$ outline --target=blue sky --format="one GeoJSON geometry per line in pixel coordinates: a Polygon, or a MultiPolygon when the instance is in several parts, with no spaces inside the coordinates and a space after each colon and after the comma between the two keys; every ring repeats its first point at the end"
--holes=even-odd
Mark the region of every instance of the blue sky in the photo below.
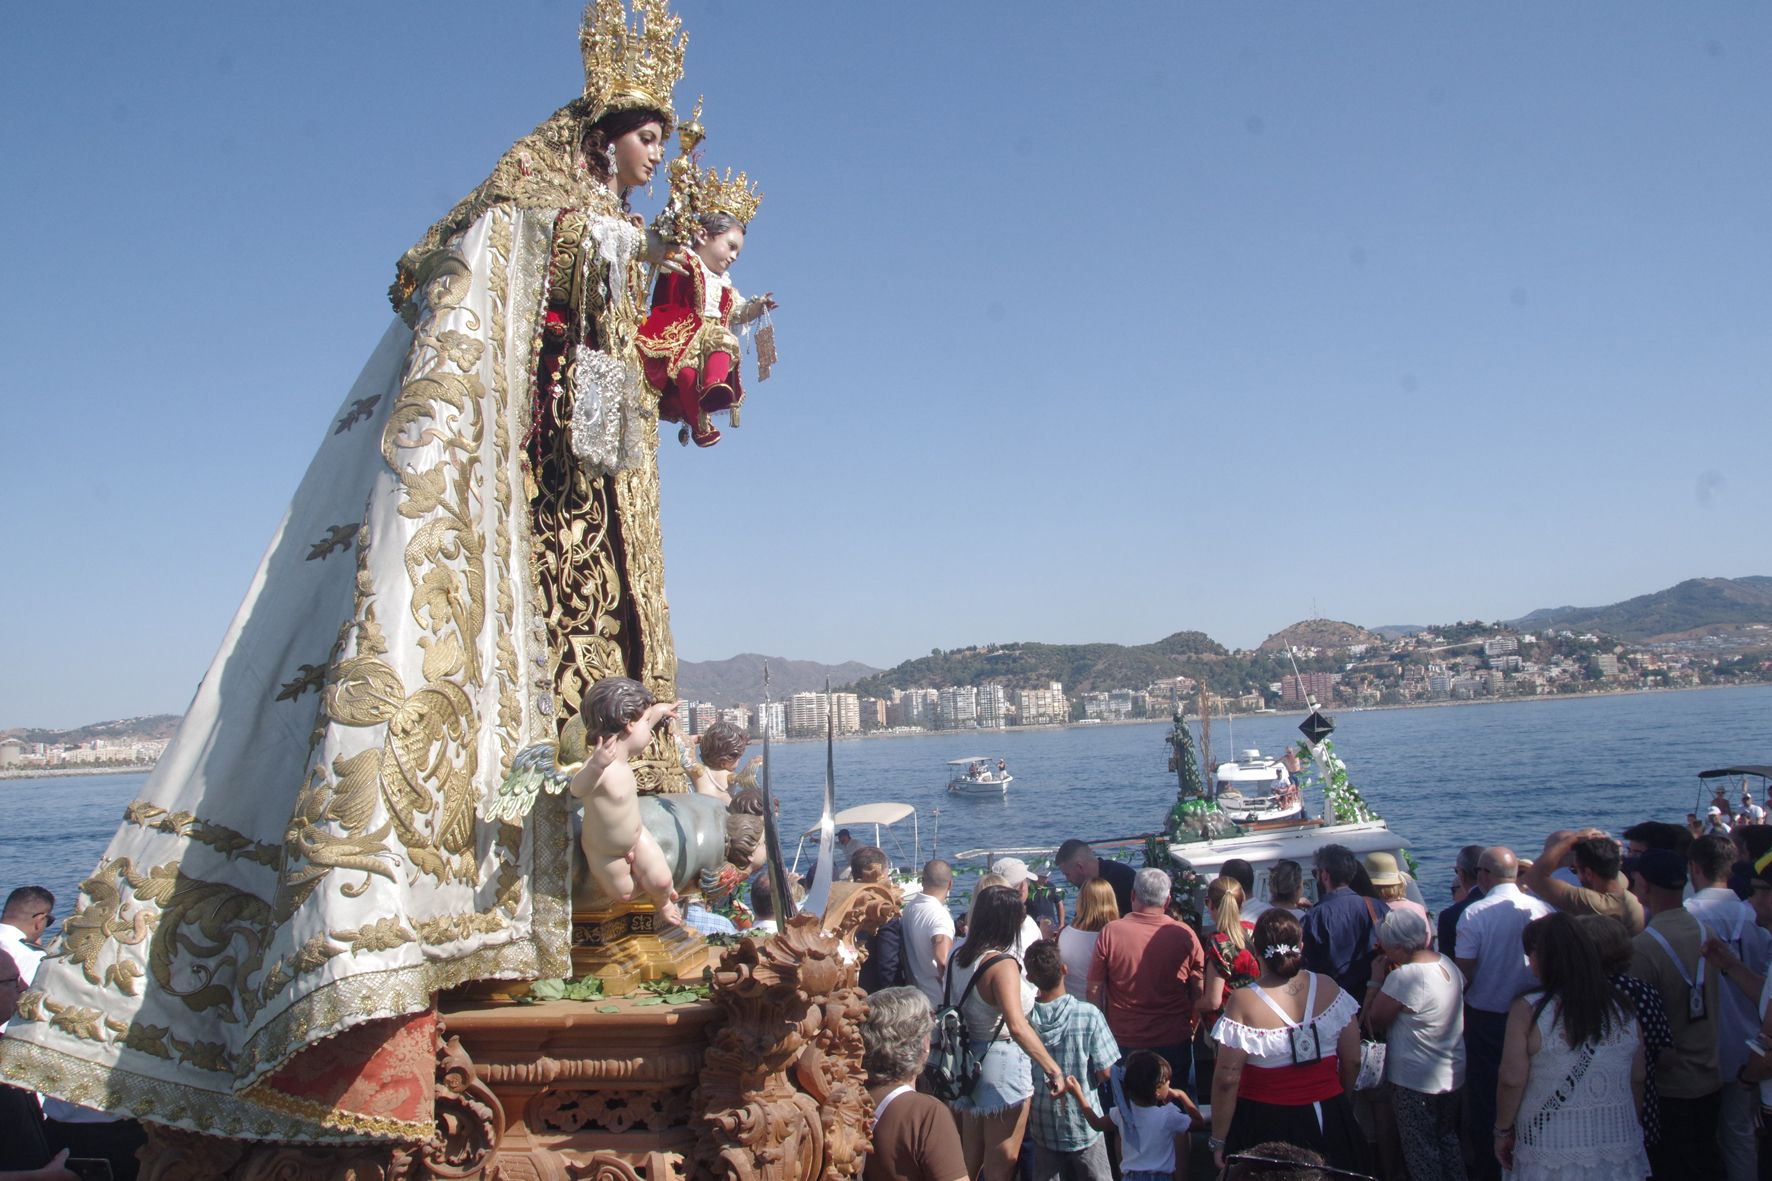
{"type": "MultiPolygon", "coordinates": [[[[1771,434],[1772,7],[1729,3],[950,3],[685,2],[691,44],[681,106],[706,93],[707,160],[749,168],[767,196],[735,275],[742,289],[775,291],[781,364],[719,447],[663,454],[667,578],[680,656],[706,660],[746,652],[879,665],[976,641],[1145,642],[1188,627],[1243,646],[1312,613],[1368,624],[1514,616],[1544,605],[1607,603],[1694,576],[1768,573],[1765,441],[1771,434]]],[[[576,3],[322,3],[306,5],[8,5],[0,20],[12,61],[0,80],[10,281],[4,285],[4,651],[0,725],[62,725],[184,707],[328,421],[391,315],[384,294],[397,256],[521,135],[579,88],[576,3]]]]}

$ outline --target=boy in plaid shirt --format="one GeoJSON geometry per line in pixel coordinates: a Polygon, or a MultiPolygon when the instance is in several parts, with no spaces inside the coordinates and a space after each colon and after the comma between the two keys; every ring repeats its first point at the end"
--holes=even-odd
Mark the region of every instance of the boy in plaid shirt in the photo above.
{"type": "Polygon", "coordinates": [[[1079,1104],[1087,1103],[1099,1114],[1094,1087],[1107,1078],[1121,1053],[1100,1009],[1065,992],[1065,968],[1055,942],[1039,941],[1025,952],[1025,976],[1039,991],[1030,1022],[1063,1073],[1084,1083],[1085,1098],[1062,1097],[1056,1100],[1036,1087],[1028,1123],[1035,1150],[1034,1175],[1037,1181],[1111,1181],[1106,1138],[1079,1112],[1079,1104]]]}

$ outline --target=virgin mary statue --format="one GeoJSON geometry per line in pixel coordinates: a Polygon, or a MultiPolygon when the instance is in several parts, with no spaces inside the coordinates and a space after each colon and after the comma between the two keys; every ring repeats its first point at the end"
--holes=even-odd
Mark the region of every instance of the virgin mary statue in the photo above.
{"type": "MultiPolygon", "coordinates": [[[[553,739],[592,680],[615,673],[638,678],[660,699],[674,699],[675,662],[663,592],[654,419],[640,393],[633,348],[649,240],[623,199],[660,162],[687,38],[659,0],[592,0],[581,33],[586,89],[507,152],[489,177],[402,258],[392,294],[398,313],[336,415],[174,740],[134,802],[0,1045],[0,1075],[85,1107],[225,1136],[293,1140],[430,1136],[435,992],[473,979],[562,977],[568,970],[568,832],[561,796],[542,796],[530,825],[488,823],[478,809],[525,744],[553,739]]],[[[653,757],[635,768],[643,786],[670,790],[671,761],[653,757]]]]}

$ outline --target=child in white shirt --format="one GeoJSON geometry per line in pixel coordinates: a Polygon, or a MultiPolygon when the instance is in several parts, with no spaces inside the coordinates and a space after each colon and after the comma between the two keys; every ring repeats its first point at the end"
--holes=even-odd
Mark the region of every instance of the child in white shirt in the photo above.
{"type": "MultiPolygon", "coordinates": [[[[1121,1181],[1184,1181],[1188,1156],[1187,1132],[1200,1117],[1199,1109],[1185,1091],[1171,1086],[1171,1066],[1162,1056],[1144,1049],[1129,1052],[1112,1075],[1114,1106],[1105,1117],[1095,1115],[1086,1102],[1080,1102],[1082,1114],[1098,1129],[1117,1128],[1121,1134],[1121,1181]]],[[[1082,1101],[1081,1083],[1071,1078],[1072,1093],[1082,1101]]]]}

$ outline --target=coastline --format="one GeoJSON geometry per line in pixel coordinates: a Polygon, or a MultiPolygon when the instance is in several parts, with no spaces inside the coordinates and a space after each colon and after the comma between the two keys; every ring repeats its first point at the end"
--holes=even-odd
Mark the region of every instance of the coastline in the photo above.
{"type": "MultiPolygon", "coordinates": [[[[1717,684],[1669,687],[1600,689],[1580,693],[1493,697],[1364,706],[1324,706],[1324,712],[1333,716],[1341,713],[1450,708],[1527,703],[1564,702],[1594,698],[1653,694],[1672,694],[1772,686],[1772,682],[1745,682],[1734,684],[1717,684]]],[[[837,741],[913,739],[941,736],[964,736],[984,738],[995,735],[1172,723],[1172,716],[1149,716],[1140,718],[1040,724],[997,729],[949,730],[886,730],[837,735],[837,741]]],[[[10,780],[140,773],[152,772],[155,763],[45,768],[16,766],[0,769],[0,783],[10,780]]],[[[1259,712],[1243,711],[1229,713],[1231,719],[1274,717],[1305,717],[1311,711],[1303,707],[1259,712]]],[[[823,742],[822,736],[772,738],[771,743],[798,744],[823,742]]],[[[761,750],[761,739],[752,739],[752,746],[761,750]]],[[[1188,720],[1197,722],[1197,715],[1188,713],[1188,720]]],[[[1217,720],[1227,715],[1215,714],[1217,720]]]]}
{"type": "MultiPolygon", "coordinates": [[[[1669,687],[1603,689],[1577,693],[1474,698],[1461,700],[1426,701],[1361,707],[1328,705],[1321,707],[1324,713],[1334,716],[1344,713],[1453,708],[1475,706],[1574,701],[1594,698],[1772,687],[1772,682],[1744,682],[1735,684],[1717,684],[1669,687]]],[[[836,741],[912,738],[939,736],[983,736],[1048,731],[1172,723],[1172,716],[1148,716],[1139,718],[1015,726],[998,729],[891,731],[876,731],[838,735],[836,741]]],[[[1312,711],[1300,707],[1268,711],[1239,711],[1228,714],[1231,719],[1278,717],[1305,717],[1312,711]]],[[[774,738],[770,742],[796,744],[824,741],[822,736],[774,738]]],[[[1190,711],[1186,716],[1189,721],[1197,722],[1198,716],[1190,711]]],[[[752,745],[760,749],[761,739],[752,739],[752,745]]],[[[1221,720],[1227,715],[1213,714],[1214,721],[1221,720]]]]}
{"type": "Polygon", "coordinates": [[[148,773],[154,770],[156,763],[47,768],[33,767],[28,768],[10,767],[0,771],[0,781],[65,777],[148,773]]]}

